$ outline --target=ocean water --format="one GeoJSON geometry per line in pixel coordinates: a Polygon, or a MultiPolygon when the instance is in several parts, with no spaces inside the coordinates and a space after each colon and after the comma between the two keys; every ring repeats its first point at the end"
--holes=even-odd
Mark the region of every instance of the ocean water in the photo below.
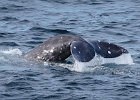
{"type": "Polygon", "coordinates": [[[0,100],[140,100],[140,0],[0,0],[0,100]],[[97,64],[101,61],[97,59],[95,61],[96,65],[92,64],[87,68],[81,62],[74,66],[74,61],[72,57],[68,58],[66,61],[59,63],[37,62],[31,62],[26,60],[21,57],[21,55],[33,49],[34,47],[53,36],[59,35],[60,34],[72,34],[80,36],[87,40],[100,40],[109,42],[114,43],[118,45],[123,47],[129,51],[129,55],[118,58],[111,60],[115,63],[109,64],[110,59],[102,60],[105,62],[102,64],[97,64]]]}

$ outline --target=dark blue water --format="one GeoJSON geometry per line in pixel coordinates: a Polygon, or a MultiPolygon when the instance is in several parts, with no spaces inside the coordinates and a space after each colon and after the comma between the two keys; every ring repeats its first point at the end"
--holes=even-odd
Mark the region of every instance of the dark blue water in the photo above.
{"type": "MultiPolygon", "coordinates": [[[[7,0],[0,0],[0,100],[67,100],[111,100],[140,100],[140,0],[72,0],[7,0]],[[38,62],[29,62],[19,56],[30,50],[39,44],[51,37],[58,35],[59,34],[74,34],[82,37],[88,40],[101,40],[109,42],[114,43],[127,49],[130,53],[135,64],[106,64],[98,66],[94,66],[94,70],[79,71],[70,69],[72,68],[74,62],[71,56],[67,61],[60,63],[53,63],[49,64],[46,62],[36,63],[38,62]]],[[[123,57],[123,62],[128,58],[123,57]]],[[[117,62],[122,62],[120,58],[117,62]]]]}

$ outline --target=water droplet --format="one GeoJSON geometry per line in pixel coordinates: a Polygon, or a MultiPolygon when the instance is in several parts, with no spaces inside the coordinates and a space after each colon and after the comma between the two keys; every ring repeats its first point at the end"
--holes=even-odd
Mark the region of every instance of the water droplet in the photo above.
{"type": "Polygon", "coordinates": [[[110,50],[109,52],[108,50],[108,54],[111,54],[110,50]]]}

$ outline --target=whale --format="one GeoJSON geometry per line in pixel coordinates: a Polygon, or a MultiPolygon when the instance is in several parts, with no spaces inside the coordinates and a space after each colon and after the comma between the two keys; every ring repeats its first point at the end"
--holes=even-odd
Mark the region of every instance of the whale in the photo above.
{"type": "Polygon", "coordinates": [[[88,62],[92,60],[95,56],[95,54],[96,54],[102,57],[107,58],[115,58],[120,56],[123,54],[128,54],[129,52],[124,48],[115,44],[101,41],[98,40],[88,41],[79,36],[68,34],[62,34],[53,37],[45,41],[41,44],[37,46],[28,52],[23,55],[24,58],[31,61],[41,61],[56,62],[63,61],[67,59],[68,57],[72,55],[74,59],[80,62],[88,62]]]}

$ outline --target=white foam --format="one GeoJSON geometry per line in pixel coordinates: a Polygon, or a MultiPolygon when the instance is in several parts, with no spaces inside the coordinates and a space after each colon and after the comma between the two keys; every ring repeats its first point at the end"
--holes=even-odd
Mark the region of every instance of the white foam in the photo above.
{"type": "Polygon", "coordinates": [[[12,49],[4,50],[0,50],[0,53],[11,55],[22,55],[22,51],[20,51],[17,47],[16,49],[12,49]]]}
{"type": "Polygon", "coordinates": [[[130,54],[124,54],[120,56],[115,58],[102,58],[102,64],[110,63],[121,64],[126,64],[130,65],[134,64],[133,61],[133,60],[130,54]]]}
{"type": "Polygon", "coordinates": [[[75,62],[74,65],[72,64],[54,63],[44,62],[45,67],[46,66],[50,65],[55,66],[53,65],[58,66],[69,69],[69,70],[79,72],[92,72],[97,70],[100,69],[105,68],[101,65],[106,64],[112,63],[117,64],[119,64],[117,65],[122,64],[126,64],[130,65],[134,64],[133,61],[133,60],[130,54],[124,54],[120,56],[115,58],[104,58],[100,56],[96,55],[95,56],[91,61],[87,62],[80,62],[73,58],[75,62]]]}
{"type": "Polygon", "coordinates": [[[3,64],[16,64],[20,62],[21,64],[22,60],[20,58],[21,54],[22,56],[22,51],[18,50],[20,49],[15,49],[9,48],[11,49],[4,50],[0,50],[0,63],[3,64]]]}
{"type": "Polygon", "coordinates": [[[71,69],[72,71],[83,72],[91,71],[95,70],[97,66],[101,66],[103,64],[113,63],[116,64],[126,64],[130,65],[134,64],[133,61],[133,60],[130,54],[124,54],[120,56],[115,58],[104,58],[96,55],[91,61],[87,62],[80,62],[75,59],[74,59],[75,61],[74,65],[71,69]]]}
{"type": "Polygon", "coordinates": [[[8,60],[4,57],[0,57],[0,61],[8,62],[10,60],[8,60]]]}
{"type": "Polygon", "coordinates": [[[130,54],[124,54],[120,56],[115,58],[104,58],[100,56],[96,55],[95,56],[91,61],[87,62],[80,62],[73,58],[75,62],[73,66],[73,64],[70,64],[56,63],[44,62],[45,67],[46,66],[50,66],[48,65],[55,66],[53,65],[58,66],[69,69],[69,70],[79,72],[92,72],[98,69],[103,68],[105,68],[101,65],[106,64],[112,63],[115,64],[119,64],[117,65],[122,64],[126,64],[130,65],[134,64],[133,61],[133,60],[130,54]]]}

